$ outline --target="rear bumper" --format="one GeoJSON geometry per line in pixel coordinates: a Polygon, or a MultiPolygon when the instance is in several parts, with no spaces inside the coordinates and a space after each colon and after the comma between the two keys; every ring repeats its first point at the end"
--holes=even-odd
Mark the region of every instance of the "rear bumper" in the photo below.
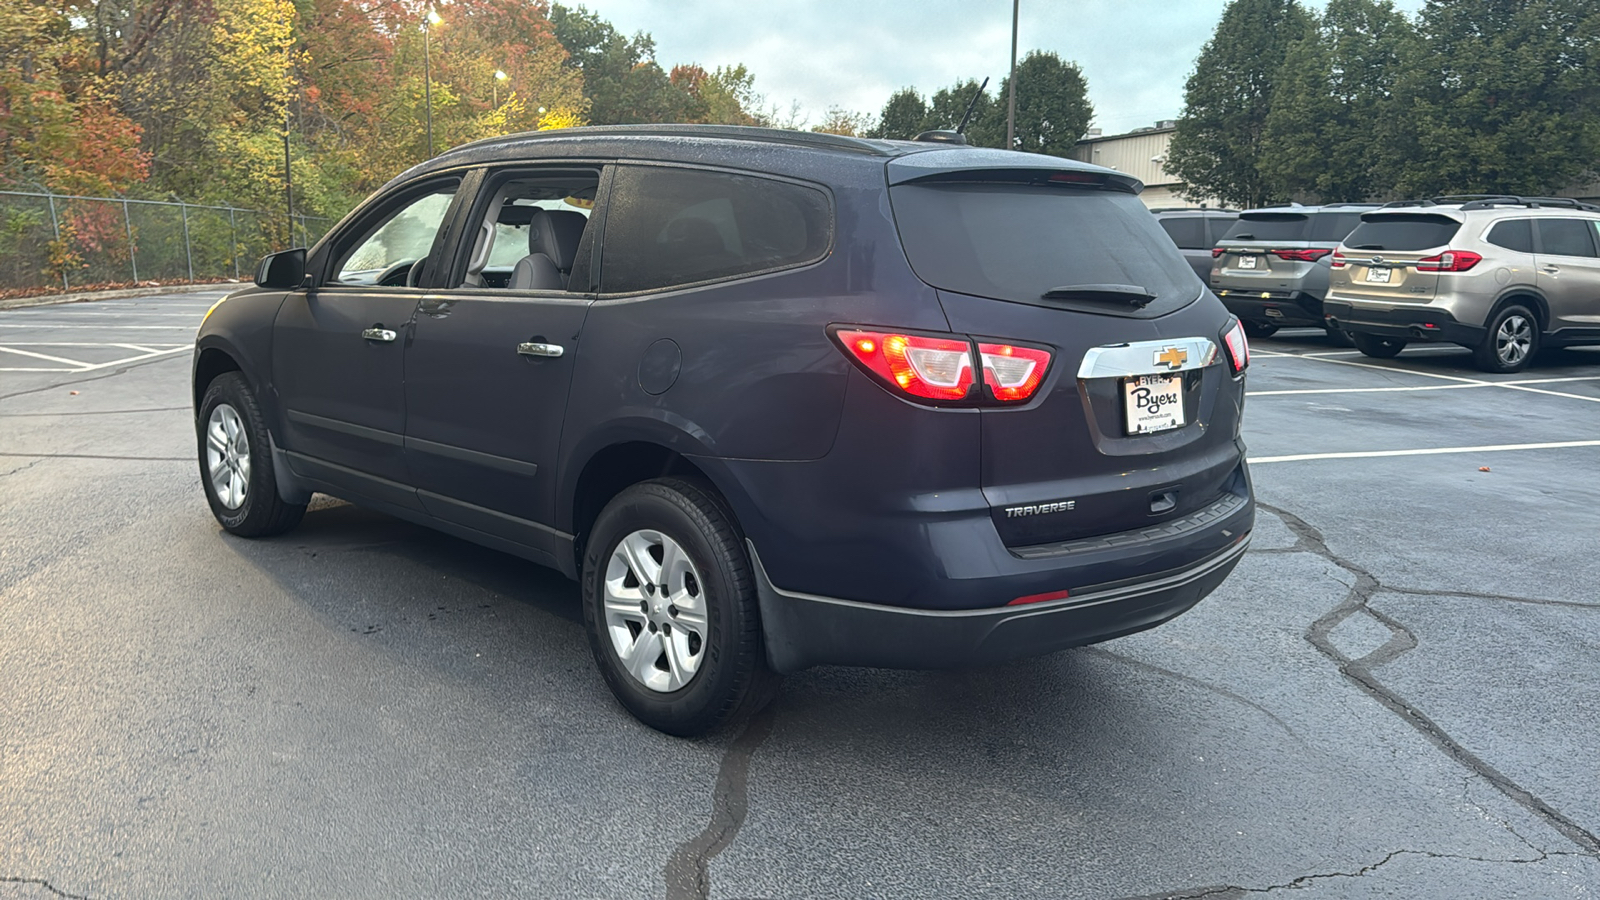
{"type": "Polygon", "coordinates": [[[991,664],[1103,641],[1155,627],[1191,609],[1226,579],[1248,548],[1250,533],[1245,531],[1227,547],[1187,567],[1142,578],[1087,588],[1065,600],[994,609],[949,611],[907,609],[785,592],[771,585],[752,544],[749,548],[755,571],[770,666],[781,674],[824,664],[913,669],[941,669],[991,664]]]}
{"type": "Polygon", "coordinates": [[[1314,295],[1301,291],[1273,291],[1220,288],[1214,290],[1229,311],[1242,319],[1269,323],[1284,326],[1323,326],[1323,301],[1314,295]]]}
{"type": "Polygon", "coordinates": [[[1474,346],[1482,342],[1485,332],[1484,327],[1460,323],[1447,311],[1433,306],[1372,306],[1329,298],[1322,306],[1329,325],[1349,332],[1364,333],[1412,341],[1439,341],[1474,346]]]}

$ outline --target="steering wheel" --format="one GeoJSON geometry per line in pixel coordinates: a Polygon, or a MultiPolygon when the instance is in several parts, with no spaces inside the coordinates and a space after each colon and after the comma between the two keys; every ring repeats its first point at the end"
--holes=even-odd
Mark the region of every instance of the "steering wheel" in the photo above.
{"type": "Polygon", "coordinates": [[[420,261],[413,259],[398,261],[384,269],[374,283],[379,286],[407,286],[411,269],[420,261]]]}

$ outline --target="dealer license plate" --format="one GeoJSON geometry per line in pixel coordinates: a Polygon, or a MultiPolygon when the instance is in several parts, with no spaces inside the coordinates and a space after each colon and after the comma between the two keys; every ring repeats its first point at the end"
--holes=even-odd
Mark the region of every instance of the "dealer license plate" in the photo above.
{"type": "Polygon", "coordinates": [[[1244,269],[1253,269],[1257,268],[1258,259],[1254,256],[1247,255],[1239,256],[1238,263],[1238,267],[1244,269]]]}
{"type": "Polygon", "coordinates": [[[1366,281],[1372,283],[1389,283],[1391,280],[1392,270],[1388,268],[1373,267],[1368,269],[1366,276],[1366,281]]]}
{"type": "Polygon", "coordinates": [[[1137,376],[1123,381],[1123,388],[1127,431],[1130,435],[1160,432],[1180,427],[1185,424],[1183,401],[1183,378],[1181,374],[1164,375],[1159,374],[1137,376]]]}

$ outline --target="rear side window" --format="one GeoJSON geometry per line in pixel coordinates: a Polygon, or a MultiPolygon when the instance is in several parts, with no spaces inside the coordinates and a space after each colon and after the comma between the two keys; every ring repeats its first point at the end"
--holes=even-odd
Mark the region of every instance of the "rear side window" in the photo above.
{"type": "Polygon", "coordinates": [[[1406,214],[1388,214],[1380,216],[1373,216],[1362,222],[1342,240],[1346,246],[1354,250],[1417,251],[1447,245],[1460,228],[1460,223],[1446,216],[1406,214]]]}
{"type": "Polygon", "coordinates": [[[1158,223],[1180,249],[1209,249],[1205,236],[1204,220],[1196,216],[1166,217],[1158,219],[1158,223]]]}
{"type": "Polygon", "coordinates": [[[832,242],[832,215],[828,197],[822,191],[792,183],[730,173],[665,167],[625,166],[618,169],[609,195],[602,249],[602,292],[621,293],[660,289],[752,274],[813,262],[827,255],[832,242]]]}
{"type": "Polygon", "coordinates": [[[1248,213],[1242,215],[1224,234],[1223,240],[1290,241],[1307,240],[1310,222],[1308,215],[1295,213],[1248,213]]]}
{"type": "Polygon", "coordinates": [[[1152,315],[1180,307],[1201,293],[1192,269],[1136,196],[1123,192],[991,181],[943,181],[900,184],[889,189],[894,216],[909,263],[920,279],[942,290],[1038,305],[1046,293],[1061,287],[1110,284],[1135,286],[1156,297],[1144,310],[1152,315]]]}
{"type": "Polygon", "coordinates": [[[1308,240],[1315,242],[1337,243],[1344,240],[1360,223],[1360,212],[1341,212],[1337,213],[1321,212],[1314,215],[1308,240]]]}
{"type": "Polygon", "coordinates": [[[1596,253],[1593,237],[1594,230],[1586,220],[1574,219],[1542,219],[1538,221],[1542,254],[1581,257],[1595,257],[1596,253]]]}
{"type": "Polygon", "coordinates": [[[1533,247],[1531,220],[1521,219],[1501,221],[1493,226],[1486,239],[1490,243],[1509,250],[1524,253],[1533,253],[1533,247]]]}

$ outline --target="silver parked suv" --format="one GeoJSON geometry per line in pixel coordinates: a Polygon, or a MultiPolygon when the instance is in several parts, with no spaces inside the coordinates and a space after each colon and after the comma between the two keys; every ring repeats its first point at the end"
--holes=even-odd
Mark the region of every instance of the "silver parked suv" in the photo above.
{"type": "MultiPolygon", "coordinates": [[[[1327,327],[1321,306],[1329,284],[1331,256],[1338,243],[1359,224],[1361,210],[1377,208],[1379,204],[1336,203],[1319,206],[1287,206],[1244,211],[1213,249],[1209,283],[1226,307],[1241,319],[1248,335],[1253,338],[1269,336],[1280,327],[1301,326],[1327,327]]],[[[1330,329],[1330,336],[1341,337],[1336,329],[1330,329]]]]}
{"type": "Polygon", "coordinates": [[[1362,221],[1333,254],[1330,288],[1323,306],[1328,326],[1344,329],[1364,355],[1379,358],[1394,357],[1411,341],[1445,341],[1472,348],[1477,366],[1487,372],[1507,373],[1522,370],[1541,347],[1600,343],[1600,207],[1566,199],[1478,196],[1392,203],[1361,216],[1362,221]]]}

